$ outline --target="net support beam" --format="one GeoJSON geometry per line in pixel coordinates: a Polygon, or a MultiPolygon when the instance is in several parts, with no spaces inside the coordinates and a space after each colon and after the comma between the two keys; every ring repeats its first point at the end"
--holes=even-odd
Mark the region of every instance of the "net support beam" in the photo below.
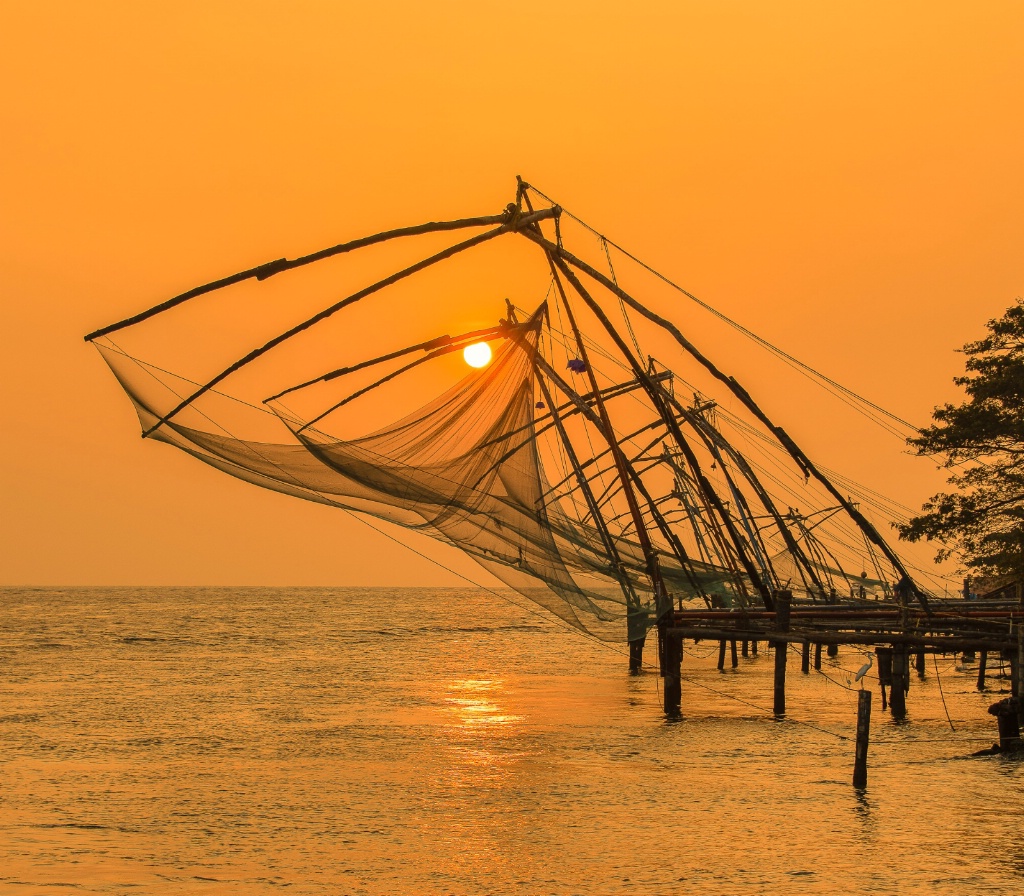
{"type": "Polygon", "coordinates": [[[279,273],[372,245],[398,238],[466,228],[499,225],[509,220],[514,212],[507,209],[503,214],[420,224],[386,231],[343,243],[294,259],[281,258],[196,287],[156,305],[147,310],[96,330],[84,337],[85,341],[91,341],[141,322],[202,295],[251,279],[262,281],[279,273]]]}
{"type": "Polygon", "coordinates": [[[783,445],[806,476],[814,476],[838,502],[870,541],[880,549],[894,568],[911,586],[916,597],[926,612],[930,612],[926,595],[913,583],[913,579],[898,556],[867,518],[852,504],[818,468],[788,434],[780,427],[776,426],[735,378],[726,375],[688,340],[674,324],[649,309],[599,271],[559,245],[548,240],[535,229],[522,229],[522,234],[562,261],[585,273],[650,321],[670,333],[679,344],[713,376],[725,385],[741,402],[783,445]]]}
{"type": "Polygon", "coordinates": [[[545,209],[527,216],[512,215],[503,217],[503,223],[498,227],[451,246],[366,287],[337,302],[265,343],[226,368],[182,401],[143,432],[143,438],[149,435],[230,375],[294,336],[325,320],[344,308],[401,280],[455,255],[502,235],[553,216],[554,209],[545,209]]]}

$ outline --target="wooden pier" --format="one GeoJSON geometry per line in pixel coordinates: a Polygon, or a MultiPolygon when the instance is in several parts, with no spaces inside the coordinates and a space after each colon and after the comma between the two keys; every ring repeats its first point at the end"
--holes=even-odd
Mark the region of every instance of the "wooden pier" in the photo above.
{"type": "MultiPolygon", "coordinates": [[[[671,623],[661,630],[665,640],[666,676],[678,682],[684,642],[717,641],[720,646],[720,669],[724,664],[726,643],[763,641],[776,649],[773,686],[773,706],[776,716],[785,715],[788,644],[801,644],[801,671],[808,674],[812,647],[815,669],[820,669],[822,647],[852,646],[864,651],[874,648],[883,701],[897,720],[905,717],[912,661],[920,678],[926,675],[924,657],[929,654],[980,653],[983,664],[989,655],[1002,656],[1010,662],[1013,698],[1024,695],[1024,609],[1019,601],[933,600],[927,608],[875,603],[837,605],[794,601],[788,592],[775,592],[774,611],[754,608],[674,610],[671,623]]],[[[665,688],[665,712],[678,715],[681,708],[681,688],[665,688]]],[[[980,666],[978,689],[984,689],[985,665],[980,666]]],[[[1024,709],[1024,699],[1014,703],[1024,709]]]]}

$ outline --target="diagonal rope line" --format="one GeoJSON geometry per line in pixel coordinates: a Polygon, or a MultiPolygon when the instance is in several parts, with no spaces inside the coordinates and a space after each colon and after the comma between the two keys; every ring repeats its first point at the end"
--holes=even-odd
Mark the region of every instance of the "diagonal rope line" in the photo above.
{"type": "MultiPolygon", "coordinates": [[[[563,213],[596,236],[606,244],[612,246],[632,261],[669,286],[762,347],[799,369],[806,375],[818,379],[839,392],[897,423],[914,433],[918,432],[918,427],[846,387],[768,341],[716,309],[638,258],[620,245],[609,239],[576,215],[559,205],[563,213]]],[[[530,189],[553,206],[559,204],[531,184],[530,189]]],[[[871,417],[864,409],[860,412],[871,417]]],[[[893,435],[903,435],[895,431],[893,435]]]]}

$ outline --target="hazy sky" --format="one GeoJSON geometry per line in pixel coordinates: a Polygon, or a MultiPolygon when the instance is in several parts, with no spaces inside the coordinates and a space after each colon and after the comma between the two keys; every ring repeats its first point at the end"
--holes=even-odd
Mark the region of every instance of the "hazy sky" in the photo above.
{"type": "MultiPolygon", "coordinates": [[[[958,395],[950,382],[964,360],[954,351],[1024,292],[1024,8],[1019,3],[563,2],[502,4],[474,2],[7,2],[0,31],[0,299],[3,311],[0,584],[435,584],[459,581],[339,512],[247,487],[162,446],[140,440],[132,409],[83,333],[200,283],[283,255],[293,256],[387,227],[502,210],[520,174],[719,309],[843,383],[912,421],[926,423],[933,405],[958,395]]],[[[805,438],[814,457],[917,506],[939,482],[932,464],[908,475],[899,443],[831,424],[777,399],[779,422],[805,438]]],[[[480,311],[464,284],[458,297],[431,286],[419,313],[437,320],[437,334],[498,317],[501,297],[489,292],[480,311]]],[[[736,358],[754,395],[772,403],[773,375],[736,358]]],[[[256,344],[256,315],[213,337],[256,344]]],[[[386,307],[377,306],[363,328],[389,327],[386,307]]]]}

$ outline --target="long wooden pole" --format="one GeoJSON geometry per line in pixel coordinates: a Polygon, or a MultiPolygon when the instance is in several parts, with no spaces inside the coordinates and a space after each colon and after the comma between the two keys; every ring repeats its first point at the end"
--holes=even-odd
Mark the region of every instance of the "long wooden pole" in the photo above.
{"type": "Polygon", "coordinates": [[[682,433],[675,416],[664,403],[659,389],[651,380],[643,366],[638,361],[598,304],[560,257],[554,257],[554,263],[605,328],[645,389],[655,409],[662,417],[691,468],[701,488],[709,496],[729,533],[745,571],[760,593],[767,609],[773,609],[770,593],[755,566],[744,550],[741,538],[731,518],[711,484],[704,475],[695,454],[682,433]]]}
{"type": "Polygon", "coordinates": [[[315,384],[326,382],[369,367],[413,353],[419,350],[428,351],[453,345],[461,348],[463,342],[470,340],[489,339],[502,335],[507,332],[507,327],[499,326],[479,330],[453,337],[447,334],[349,366],[336,368],[324,374],[289,387],[263,400],[264,404],[275,401],[287,395],[315,384]]]}
{"type": "Polygon", "coordinates": [[[456,244],[358,291],[335,303],[279,335],[235,362],[184,399],[169,412],[161,417],[142,434],[144,438],[172,419],[181,411],[230,375],[292,337],[327,319],[342,309],[378,291],[439,262],[483,243],[503,234],[553,216],[554,210],[546,209],[531,215],[509,219],[499,227],[456,244]]]}
{"type": "Polygon", "coordinates": [[[375,244],[402,237],[466,228],[500,225],[510,219],[513,212],[507,209],[501,214],[438,222],[432,222],[386,231],[343,243],[294,259],[283,258],[257,266],[194,288],[158,304],[142,312],[94,331],[84,337],[86,341],[91,341],[141,322],[199,296],[251,279],[264,280],[276,274],[375,244]]]}
{"type": "MultiPolygon", "coordinates": [[[[650,540],[637,499],[632,487],[628,462],[618,442],[580,331],[560,278],[557,273],[553,256],[546,251],[549,266],[573,332],[579,356],[583,362],[612,454],[627,505],[633,518],[638,540],[644,555],[655,598],[656,612],[659,618],[672,610],[664,584],[657,555],[650,540]]],[[[627,635],[630,642],[631,666],[639,660],[639,651],[642,650],[644,621],[636,617],[631,627],[627,619],[627,635]]],[[[527,204],[527,209],[533,214],[532,204],[521,183],[519,194],[527,204]]],[[[555,213],[556,227],[559,209],[551,209],[555,213]]],[[[539,232],[539,221],[534,229],[539,232]]]]}
{"type": "MultiPolygon", "coordinates": [[[[775,524],[790,552],[806,570],[812,581],[825,595],[824,588],[800,546],[789,530],[770,495],[745,459],[719,431],[699,415],[693,415],[697,420],[691,420],[691,425],[700,433],[702,428],[707,428],[706,436],[719,442],[739,468],[773,519],[775,524]]],[[[667,395],[667,399],[678,407],[682,407],[673,396],[667,395]]]]}
{"type": "Polygon", "coordinates": [[[726,375],[688,340],[674,324],[651,311],[603,274],[562,247],[549,241],[532,229],[522,229],[521,233],[550,253],[588,275],[621,299],[646,318],[671,334],[686,351],[735,395],[754,416],[764,424],[787,450],[805,475],[813,476],[827,489],[870,540],[883,552],[898,574],[911,584],[915,595],[924,609],[928,612],[928,602],[923,592],[913,584],[913,580],[900,559],[875,528],[817,467],[786,432],[772,422],[735,378],[726,375]]]}
{"type": "Polygon", "coordinates": [[[618,581],[628,608],[639,607],[639,601],[623,567],[617,550],[598,507],[588,480],[582,471],[580,463],[552,399],[549,389],[542,377],[537,377],[538,384],[552,412],[553,420],[570,462],[579,482],[579,486],[584,496],[592,517],[613,567],[612,575],[618,581]]]}

